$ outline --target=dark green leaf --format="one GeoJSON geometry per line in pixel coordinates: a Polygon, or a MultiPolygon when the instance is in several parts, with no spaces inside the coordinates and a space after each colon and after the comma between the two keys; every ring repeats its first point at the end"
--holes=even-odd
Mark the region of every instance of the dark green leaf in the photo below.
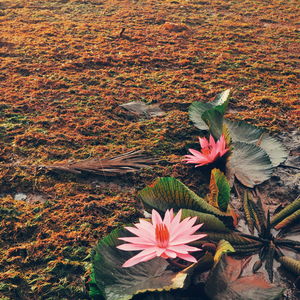
{"type": "Polygon", "coordinates": [[[248,187],[252,188],[256,185],[261,183],[269,179],[272,173],[272,165],[268,155],[265,151],[256,145],[242,142],[235,142],[233,145],[234,149],[233,149],[232,153],[227,162],[227,167],[230,173],[234,174],[237,179],[244,185],[248,187]]]}
{"type": "Polygon", "coordinates": [[[218,194],[218,203],[220,210],[225,211],[223,212],[227,211],[227,209],[230,199],[230,187],[229,182],[228,182],[224,173],[217,169],[213,169],[215,170],[212,170],[212,174],[215,178],[215,181],[218,188],[219,193],[218,194]]]}
{"type": "Polygon", "coordinates": [[[191,217],[197,217],[197,219],[196,224],[203,223],[203,225],[200,230],[206,233],[207,231],[220,232],[228,233],[232,231],[226,227],[222,221],[215,216],[211,214],[204,213],[193,210],[187,209],[183,209],[182,212],[182,218],[191,217]]]}
{"type": "Polygon", "coordinates": [[[222,113],[215,108],[205,111],[202,115],[202,118],[207,125],[209,129],[210,135],[211,133],[216,140],[219,139],[222,134],[223,130],[223,117],[222,113]]]}
{"type": "Polygon", "coordinates": [[[208,279],[206,283],[205,290],[209,297],[213,300],[263,300],[280,299],[282,295],[283,289],[279,287],[274,287],[261,276],[256,275],[241,277],[243,266],[243,260],[236,260],[224,254],[218,263],[212,270],[209,275],[208,279]]]}
{"type": "Polygon", "coordinates": [[[159,258],[155,258],[147,262],[141,263],[129,268],[123,268],[122,265],[126,260],[137,254],[136,252],[124,251],[117,249],[116,246],[123,243],[117,239],[121,236],[127,236],[131,235],[120,230],[115,230],[100,241],[93,252],[92,256],[94,280],[102,294],[109,300],[127,300],[132,298],[136,294],[142,293],[146,291],[158,291],[175,289],[184,287],[188,276],[188,268],[178,273],[166,269],[169,265],[165,259],[159,258]]]}
{"type": "Polygon", "coordinates": [[[226,120],[223,122],[227,125],[230,135],[233,142],[244,142],[248,143],[255,144],[265,150],[269,157],[272,163],[273,167],[275,167],[286,160],[288,154],[286,150],[283,145],[279,141],[272,137],[262,129],[258,127],[254,126],[243,121],[234,121],[226,120]]]}
{"type": "Polygon", "coordinates": [[[217,242],[221,240],[225,240],[231,243],[236,250],[239,249],[235,247],[238,245],[254,245],[254,247],[257,243],[254,241],[248,238],[244,237],[237,233],[232,231],[233,232],[228,233],[210,232],[206,232],[208,236],[204,239],[212,240],[211,241],[217,242]]]}
{"type": "Polygon", "coordinates": [[[163,177],[157,179],[154,184],[143,189],[139,194],[139,196],[144,204],[146,209],[155,209],[161,212],[164,212],[168,209],[174,208],[175,210],[184,209],[189,209],[197,211],[224,217],[231,220],[232,218],[229,213],[225,213],[214,207],[208,204],[204,199],[200,197],[192,191],[186,186],[178,180],[172,177],[163,177]]]}

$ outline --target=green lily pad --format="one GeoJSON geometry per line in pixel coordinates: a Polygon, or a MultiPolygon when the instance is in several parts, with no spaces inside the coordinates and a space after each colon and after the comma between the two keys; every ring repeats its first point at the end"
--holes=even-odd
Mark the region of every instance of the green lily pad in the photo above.
{"type": "Polygon", "coordinates": [[[154,184],[145,188],[139,192],[139,196],[144,204],[146,209],[150,210],[154,208],[155,209],[161,212],[164,212],[168,209],[174,208],[175,210],[184,209],[189,209],[205,213],[223,217],[231,219],[230,213],[223,212],[209,204],[202,198],[197,195],[181,182],[173,177],[163,177],[157,179],[154,184]]]}
{"type": "Polygon", "coordinates": [[[273,167],[269,157],[265,151],[261,148],[253,144],[242,142],[236,142],[232,144],[234,148],[232,153],[227,162],[227,166],[229,173],[233,175],[244,185],[248,187],[252,188],[256,185],[261,183],[267,180],[271,177],[273,167]]]}
{"type": "Polygon", "coordinates": [[[168,291],[174,289],[183,288],[188,282],[189,273],[192,269],[192,266],[177,273],[167,269],[169,265],[165,259],[158,257],[146,262],[141,263],[128,268],[123,268],[122,264],[137,253],[135,252],[119,250],[115,247],[123,243],[117,239],[123,236],[129,236],[130,233],[120,230],[115,230],[99,242],[92,254],[93,271],[92,280],[99,290],[98,292],[94,287],[91,292],[97,295],[102,294],[105,299],[110,300],[130,300],[134,295],[149,291],[168,291]]]}
{"type": "Polygon", "coordinates": [[[272,163],[273,167],[275,167],[286,160],[288,153],[284,146],[279,141],[272,137],[262,129],[253,125],[247,123],[243,121],[234,121],[226,120],[224,121],[228,128],[230,136],[233,142],[244,142],[254,144],[265,150],[269,157],[272,163]]]}

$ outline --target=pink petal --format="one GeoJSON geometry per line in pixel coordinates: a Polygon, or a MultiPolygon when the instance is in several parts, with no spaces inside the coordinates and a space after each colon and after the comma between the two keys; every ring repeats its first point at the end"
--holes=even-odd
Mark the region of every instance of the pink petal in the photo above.
{"type": "Polygon", "coordinates": [[[175,252],[167,249],[164,251],[164,254],[171,258],[176,258],[176,256],[177,256],[175,252]]]}
{"type": "Polygon", "coordinates": [[[181,222],[176,224],[172,224],[172,227],[170,231],[171,233],[171,239],[172,239],[178,235],[178,234],[182,232],[186,232],[186,230],[190,229],[191,226],[189,225],[192,218],[188,217],[181,222]]]}
{"type": "Polygon", "coordinates": [[[117,239],[122,240],[126,242],[135,244],[144,245],[154,245],[154,243],[150,241],[140,237],[122,237],[117,239]]]}
{"type": "MultiPolygon", "coordinates": [[[[176,220],[176,224],[173,220],[172,225],[170,228],[170,239],[172,239],[180,229],[181,232],[181,230],[185,230],[186,227],[185,227],[189,220],[190,220],[189,216],[188,218],[186,218],[181,222],[176,220]]],[[[175,220],[176,216],[174,219],[175,220]]]]}
{"type": "Polygon", "coordinates": [[[170,210],[171,222],[174,218],[174,212],[172,207],[170,210]]]}
{"type": "Polygon", "coordinates": [[[203,250],[201,249],[187,245],[178,245],[176,246],[168,246],[168,250],[171,250],[177,253],[186,254],[189,252],[199,251],[203,250]]]}
{"type": "Polygon", "coordinates": [[[216,144],[214,139],[212,135],[210,135],[209,140],[209,146],[213,148],[214,148],[216,144]]]}
{"type": "Polygon", "coordinates": [[[151,235],[147,233],[147,232],[142,229],[138,229],[133,227],[125,227],[125,229],[141,238],[151,242],[154,243],[155,243],[155,237],[152,233],[151,235]]]}
{"type": "Polygon", "coordinates": [[[193,154],[195,157],[193,158],[197,158],[196,159],[201,161],[202,160],[206,160],[206,156],[202,153],[198,151],[193,149],[189,149],[189,152],[193,154]]]}
{"type": "Polygon", "coordinates": [[[172,242],[178,239],[189,236],[195,233],[202,225],[201,223],[200,225],[196,225],[192,227],[188,227],[188,225],[183,226],[181,227],[175,232],[171,235],[170,242],[172,242]]]}
{"type": "Polygon", "coordinates": [[[197,262],[196,258],[195,258],[192,256],[188,254],[177,254],[178,257],[184,260],[195,263],[197,262]]]}
{"type": "Polygon", "coordinates": [[[121,249],[119,250],[130,251],[138,251],[151,248],[152,247],[154,246],[150,245],[146,245],[132,244],[131,244],[123,244],[118,246],[115,248],[121,249]]]}
{"type": "Polygon", "coordinates": [[[149,235],[151,235],[155,240],[155,229],[151,223],[146,221],[142,219],[140,219],[140,223],[134,224],[138,229],[142,230],[149,235]]]}
{"type": "Polygon", "coordinates": [[[154,228],[155,228],[157,224],[161,224],[162,222],[161,216],[160,215],[157,211],[153,209],[152,212],[152,223],[154,228]]]}
{"type": "Polygon", "coordinates": [[[170,241],[169,245],[173,246],[177,245],[191,243],[189,242],[195,241],[199,239],[203,238],[207,236],[206,234],[200,234],[198,235],[188,236],[179,238],[172,241],[170,241]]]}
{"type": "Polygon", "coordinates": [[[169,210],[168,209],[165,213],[164,220],[163,218],[163,222],[167,227],[168,228],[169,228],[171,221],[171,214],[169,210]]]}
{"type": "Polygon", "coordinates": [[[177,213],[175,217],[173,219],[171,224],[173,225],[171,226],[175,226],[180,223],[181,218],[182,214],[182,209],[180,209],[177,213]]]}
{"type": "Polygon", "coordinates": [[[201,148],[207,148],[209,145],[208,141],[205,137],[203,138],[199,137],[199,141],[201,148]]]}
{"type": "Polygon", "coordinates": [[[146,261],[154,258],[155,256],[156,258],[156,253],[154,252],[149,253],[145,254],[144,251],[143,251],[138,254],[134,256],[125,262],[122,266],[123,267],[130,267],[137,264],[141,262],[145,262],[146,261]]]}
{"type": "Polygon", "coordinates": [[[163,248],[156,247],[156,256],[162,256],[163,252],[164,254],[165,249],[163,248]]]}

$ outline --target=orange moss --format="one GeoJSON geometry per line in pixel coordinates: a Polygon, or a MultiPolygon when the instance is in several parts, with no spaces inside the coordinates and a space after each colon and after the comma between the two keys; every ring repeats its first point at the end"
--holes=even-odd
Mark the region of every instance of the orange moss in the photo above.
{"type": "Polygon", "coordinates": [[[230,87],[234,90],[228,116],[233,119],[243,119],[275,131],[289,131],[299,126],[297,94],[297,1],[277,1],[270,3],[255,0],[243,1],[174,1],[152,0],[141,1],[93,0],[82,1],[8,0],[0,4],[0,56],[1,60],[0,89],[0,230],[1,244],[0,259],[3,270],[0,279],[4,283],[0,297],[19,297],[18,290],[30,300],[38,296],[75,299],[86,299],[86,292],[81,277],[85,271],[80,267],[85,266],[84,259],[99,238],[118,225],[129,222],[137,217],[136,191],[158,176],[176,176],[192,186],[199,188],[180,161],[188,145],[195,142],[197,131],[189,122],[187,112],[190,103],[197,100],[209,101],[219,92],[230,87]],[[96,156],[106,157],[125,152],[129,149],[142,149],[162,159],[156,168],[120,178],[82,177],[48,172],[35,166],[66,160],[76,160],[96,156]],[[128,115],[119,105],[136,100],[157,104],[168,114],[152,119],[139,119],[128,115]],[[9,196],[21,192],[41,201],[33,204],[30,199],[18,201],[9,196]],[[67,275],[68,270],[80,270],[80,275],[67,275]],[[126,29],[120,37],[121,28],[126,29]]]}

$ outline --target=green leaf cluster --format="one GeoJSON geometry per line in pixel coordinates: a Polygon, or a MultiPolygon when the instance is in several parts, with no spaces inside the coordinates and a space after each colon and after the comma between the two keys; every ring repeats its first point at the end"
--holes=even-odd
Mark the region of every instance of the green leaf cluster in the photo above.
{"type": "Polygon", "coordinates": [[[288,153],[281,143],[269,135],[265,130],[242,121],[233,121],[223,118],[229,103],[230,90],[228,89],[216,96],[215,100],[207,103],[197,101],[192,103],[189,109],[189,115],[191,120],[198,129],[208,131],[215,139],[219,139],[222,134],[224,134],[227,144],[231,143],[231,153],[228,158],[226,166],[232,183],[235,177],[244,185],[251,188],[269,179],[272,173],[273,168],[284,162],[288,153]]]}

